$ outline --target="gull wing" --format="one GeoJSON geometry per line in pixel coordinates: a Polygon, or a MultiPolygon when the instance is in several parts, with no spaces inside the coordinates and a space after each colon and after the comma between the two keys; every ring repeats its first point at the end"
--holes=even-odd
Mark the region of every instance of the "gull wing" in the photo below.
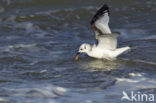
{"type": "Polygon", "coordinates": [[[108,25],[109,21],[109,8],[106,4],[104,5],[98,10],[94,16],[91,21],[91,26],[94,32],[95,36],[96,40],[97,38],[97,36],[102,34],[111,33],[111,31],[108,25]]]}
{"type": "Polygon", "coordinates": [[[110,34],[105,34],[97,36],[98,43],[97,46],[99,48],[101,48],[109,50],[115,50],[117,47],[117,38],[119,34],[120,33],[108,33],[110,34]]]}

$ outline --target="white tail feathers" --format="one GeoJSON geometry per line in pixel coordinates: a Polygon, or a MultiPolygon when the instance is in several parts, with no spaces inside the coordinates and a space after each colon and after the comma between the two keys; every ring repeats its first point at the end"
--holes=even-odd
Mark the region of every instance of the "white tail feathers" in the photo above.
{"type": "Polygon", "coordinates": [[[127,47],[123,47],[115,50],[115,51],[112,52],[113,57],[117,57],[118,56],[124,52],[125,52],[131,49],[128,45],[127,47]]]}

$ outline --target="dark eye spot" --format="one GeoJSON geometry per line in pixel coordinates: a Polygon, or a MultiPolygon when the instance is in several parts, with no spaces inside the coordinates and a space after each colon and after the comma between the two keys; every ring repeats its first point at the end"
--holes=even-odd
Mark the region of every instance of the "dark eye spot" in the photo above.
{"type": "Polygon", "coordinates": [[[79,49],[82,50],[82,49],[83,48],[79,49]]]}

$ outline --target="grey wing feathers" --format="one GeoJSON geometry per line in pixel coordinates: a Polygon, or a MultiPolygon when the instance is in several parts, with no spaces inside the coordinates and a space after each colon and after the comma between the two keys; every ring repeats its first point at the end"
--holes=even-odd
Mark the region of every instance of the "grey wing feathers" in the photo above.
{"type": "Polygon", "coordinates": [[[117,38],[119,34],[117,33],[112,33],[110,34],[106,34],[97,36],[97,38],[98,42],[97,47],[109,50],[115,50],[117,47],[117,38]]]}

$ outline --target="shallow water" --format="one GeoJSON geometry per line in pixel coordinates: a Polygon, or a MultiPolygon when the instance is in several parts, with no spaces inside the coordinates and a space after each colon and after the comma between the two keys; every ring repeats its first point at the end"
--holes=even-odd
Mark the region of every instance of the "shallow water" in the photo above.
{"type": "Polygon", "coordinates": [[[127,103],[127,101],[121,101],[122,91],[128,92],[132,91],[144,93],[156,94],[156,51],[156,32],[155,28],[156,22],[155,20],[156,16],[156,4],[155,0],[137,0],[133,1],[129,0],[124,1],[120,0],[116,1],[110,0],[111,1],[92,0],[80,1],[72,0],[45,0],[1,0],[0,3],[0,103],[52,103],[127,103]],[[110,28],[111,26],[112,31],[121,33],[119,40],[119,47],[130,45],[137,48],[128,53],[120,56],[116,61],[97,60],[81,54],[80,60],[75,62],[74,59],[75,54],[81,43],[87,42],[93,44],[95,40],[89,23],[96,10],[105,3],[109,4],[111,9],[110,28]]]}

